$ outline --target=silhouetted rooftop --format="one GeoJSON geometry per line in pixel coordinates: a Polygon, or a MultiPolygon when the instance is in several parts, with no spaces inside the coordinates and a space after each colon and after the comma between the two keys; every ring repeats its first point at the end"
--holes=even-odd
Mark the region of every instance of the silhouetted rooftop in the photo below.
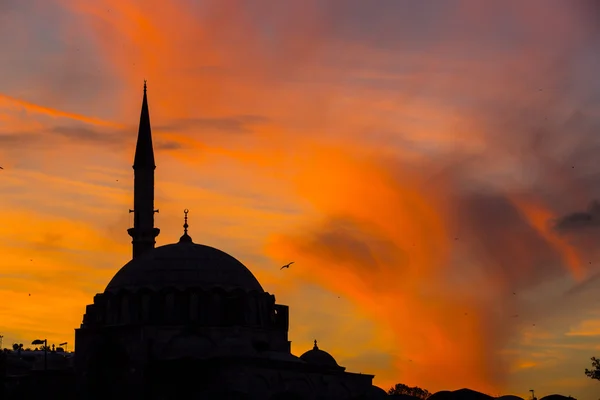
{"type": "Polygon", "coordinates": [[[434,394],[429,397],[428,400],[493,400],[493,397],[476,391],[464,388],[454,391],[441,391],[434,394]]]}

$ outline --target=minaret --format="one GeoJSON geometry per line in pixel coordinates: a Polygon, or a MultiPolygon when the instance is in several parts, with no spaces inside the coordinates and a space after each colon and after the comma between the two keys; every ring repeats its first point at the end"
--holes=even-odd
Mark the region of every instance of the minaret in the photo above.
{"type": "Polygon", "coordinates": [[[155,247],[155,240],[161,230],[154,227],[154,213],[159,212],[154,207],[154,176],[155,164],[153,148],[148,104],[147,99],[147,93],[146,81],[144,81],[144,90],[142,107],[136,147],[133,167],[134,171],[134,209],[128,211],[134,213],[134,223],[133,228],[128,228],[128,233],[132,237],[133,253],[133,258],[138,257],[155,247]]]}

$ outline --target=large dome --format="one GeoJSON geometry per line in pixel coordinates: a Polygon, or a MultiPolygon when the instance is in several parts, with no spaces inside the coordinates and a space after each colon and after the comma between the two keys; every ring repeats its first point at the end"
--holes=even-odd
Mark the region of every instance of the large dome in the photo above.
{"type": "Polygon", "coordinates": [[[121,289],[136,290],[147,288],[158,290],[165,288],[174,287],[182,289],[196,287],[208,289],[209,288],[219,287],[229,290],[240,288],[246,291],[264,291],[257,279],[242,263],[230,255],[215,248],[208,246],[192,243],[190,239],[185,241],[183,236],[179,243],[160,246],[139,257],[132,260],[117,272],[106,288],[105,292],[114,292],[121,289]]]}

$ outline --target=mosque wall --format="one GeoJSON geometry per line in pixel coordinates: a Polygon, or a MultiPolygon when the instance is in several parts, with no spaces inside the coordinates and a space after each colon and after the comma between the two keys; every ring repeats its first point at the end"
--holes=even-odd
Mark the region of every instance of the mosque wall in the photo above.
{"type": "Polygon", "coordinates": [[[301,394],[305,400],[336,399],[351,399],[360,394],[367,394],[372,386],[372,376],[352,374],[343,372],[335,372],[317,371],[309,372],[294,369],[262,368],[248,365],[244,366],[234,367],[229,370],[229,377],[230,385],[234,385],[239,391],[256,394],[257,398],[268,399],[283,393],[290,393],[301,394]]]}

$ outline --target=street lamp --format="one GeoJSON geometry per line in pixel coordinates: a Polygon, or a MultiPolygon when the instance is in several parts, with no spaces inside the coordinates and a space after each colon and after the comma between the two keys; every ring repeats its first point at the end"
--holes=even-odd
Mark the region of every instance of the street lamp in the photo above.
{"type": "Polygon", "coordinates": [[[44,346],[44,370],[47,371],[47,339],[37,339],[33,341],[32,342],[33,345],[38,345],[43,344],[44,346]]]}
{"type": "Polygon", "coordinates": [[[62,342],[64,343],[60,343],[59,346],[65,346],[65,352],[68,353],[68,342],[62,342]]]}

